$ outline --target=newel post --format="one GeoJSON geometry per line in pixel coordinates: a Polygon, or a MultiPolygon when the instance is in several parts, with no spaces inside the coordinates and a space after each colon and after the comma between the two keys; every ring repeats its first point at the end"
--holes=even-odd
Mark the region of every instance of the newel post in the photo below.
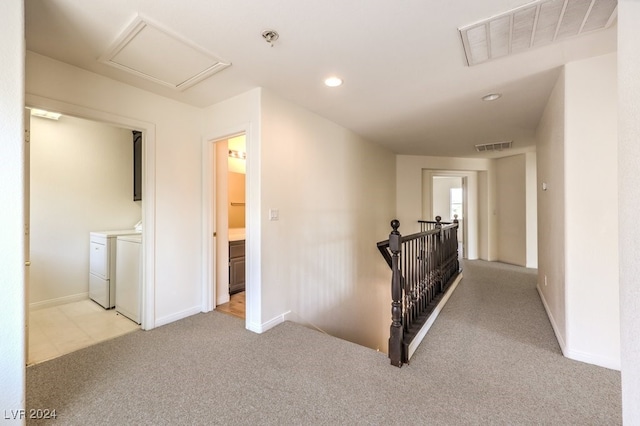
{"type": "Polygon", "coordinates": [[[458,234],[459,224],[458,215],[454,213],[454,218],[453,222],[456,226],[453,229],[453,235],[456,252],[455,269],[455,271],[459,271],[459,260],[458,260],[461,253],[459,253],[458,241],[457,232],[458,234]]]}
{"type": "Polygon", "coordinates": [[[436,244],[435,251],[435,256],[437,264],[436,267],[439,282],[440,286],[440,291],[442,292],[444,288],[444,280],[443,261],[444,257],[443,242],[443,234],[442,229],[441,216],[435,216],[436,223],[435,227],[438,232],[435,240],[436,244]]]}
{"type": "Polygon", "coordinates": [[[392,254],[392,281],[391,285],[392,305],[391,311],[392,315],[392,323],[390,329],[390,334],[388,352],[391,364],[400,367],[402,366],[403,338],[402,315],[402,281],[399,266],[399,260],[401,252],[401,236],[398,230],[400,222],[395,219],[391,223],[392,231],[389,236],[389,249],[392,254]]]}

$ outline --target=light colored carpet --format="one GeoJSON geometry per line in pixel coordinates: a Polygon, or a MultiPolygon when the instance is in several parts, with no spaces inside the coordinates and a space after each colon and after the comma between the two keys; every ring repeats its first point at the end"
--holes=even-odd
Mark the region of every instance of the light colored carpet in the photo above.
{"type": "Polygon", "coordinates": [[[621,424],[620,373],[566,359],[561,354],[535,288],[535,273],[518,267],[480,261],[465,262],[463,279],[409,364],[401,368],[391,366],[386,355],[288,322],[260,335],[245,330],[243,320],[215,312],[200,314],[148,332],[136,332],[27,368],[27,407],[56,409],[59,424],[137,424],[141,425],[182,424],[362,424],[479,425],[483,424],[606,425],[621,424]]]}

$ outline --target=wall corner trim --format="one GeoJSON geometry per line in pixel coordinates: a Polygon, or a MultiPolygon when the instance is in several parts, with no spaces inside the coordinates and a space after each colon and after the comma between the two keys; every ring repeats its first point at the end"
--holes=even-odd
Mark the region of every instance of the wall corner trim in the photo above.
{"type": "Polygon", "coordinates": [[[286,321],[287,316],[291,313],[291,311],[287,311],[261,324],[253,323],[247,324],[247,329],[256,333],[261,334],[282,323],[286,321]]]}

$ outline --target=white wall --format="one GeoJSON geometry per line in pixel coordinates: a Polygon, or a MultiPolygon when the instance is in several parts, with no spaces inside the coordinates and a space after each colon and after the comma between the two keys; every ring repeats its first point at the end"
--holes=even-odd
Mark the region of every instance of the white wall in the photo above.
{"type": "MultiPolygon", "coordinates": [[[[619,207],[618,212],[619,222],[620,289],[622,390],[623,424],[633,425],[640,424],[640,347],[640,252],[640,230],[637,217],[640,210],[640,175],[638,171],[638,158],[640,158],[640,123],[638,119],[640,108],[640,80],[637,73],[640,68],[640,25],[640,3],[636,1],[621,0],[618,5],[618,96],[619,120],[618,163],[619,167],[618,182],[619,207]]],[[[614,234],[617,229],[610,229],[614,234]]]]}
{"type": "Polygon", "coordinates": [[[132,189],[133,163],[132,134],[130,130],[72,117],[64,116],[57,121],[35,117],[31,118],[31,248],[30,305],[42,306],[88,297],[89,244],[89,231],[131,229],[141,218],[141,203],[133,201],[132,189]]]}
{"type": "Polygon", "coordinates": [[[395,211],[395,158],[394,154],[325,119],[282,99],[267,91],[262,92],[261,170],[262,196],[262,266],[263,322],[290,311],[287,318],[317,327],[333,335],[366,346],[386,351],[390,322],[390,270],[376,248],[376,243],[387,238],[395,211]],[[268,209],[279,209],[279,221],[269,221],[268,209]]]}
{"type": "Polygon", "coordinates": [[[565,261],[566,280],[567,356],[611,368],[620,369],[620,338],[618,254],[618,234],[610,231],[618,228],[617,160],[617,78],[616,55],[610,54],[567,64],[565,68],[565,261]]]}
{"type": "Polygon", "coordinates": [[[497,221],[499,229],[498,234],[498,261],[526,267],[526,222],[526,161],[524,153],[519,155],[504,157],[494,160],[496,165],[497,221]]]}
{"type": "Polygon", "coordinates": [[[526,172],[526,181],[525,185],[526,189],[526,266],[529,268],[538,268],[538,263],[537,220],[537,174],[536,170],[537,166],[537,156],[535,152],[525,152],[526,172]]]}
{"type": "MultiPolygon", "coordinates": [[[[23,233],[24,217],[24,150],[23,145],[24,85],[24,9],[22,0],[0,1],[0,61],[1,65],[0,70],[0,180],[2,187],[0,194],[0,221],[2,228],[0,235],[0,289],[2,296],[3,307],[0,311],[0,388],[0,407],[6,411],[25,409],[25,272],[24,237],[23,233]]],[[[3,423],[10,423],[6,419],[0,418],[3,423]]]]}
{"type": "Polygon", "coordinates": [[[567,64],[553,91],[538,129],[538,158],[539,274],[538,287],[564,354],[570,358],[614,369],[620,369],[620,329],[618,267],[618,234],[611,229],[617,229],[618,208],[617,187],[617,120],[616,55],[612,54],[567,64]],[[548,189],[541,190],[544,183],[548,189]]]}
{"type": "Polygon", "coordinates": [[[563,69],[551,94],[536,133],[537,141],[538,221],[538,289],[563,352],[566,346],[565,299],[565,235],[564,231],[565,215],[564,151],[565,95],[565,78],[563,69]]]}
{"type": "Polygon", "coordinates": [[[36,101],[46,107],[61,105],[65,108],[82,111],[88,115],[110,114],[113,122],[137,120],[145,123],[154,130],[154,141],[144,141],[148,149],[153,145],[153,167],[156,173],[149,176],[154,179],[146,189],[143,204],[146,221],[148,215],[155,219],[155,224],[145,226],[145,253],[154,252],[155,256],[150,259],[145,255],[145,262],[155,277],[155,297],[153,306],[148,306],[156,324],[164,324],[201,311],[202,229],[200,219],[202,210],[201,171],[202,160],[201,141],[203,111],[199,109],[164,98],[33,53],[28,52],[26,88],[28,98],[36,101]],[[155,240],[146,237],[154,231],[155,240]],[[150,197],[154,200],[154,204],[149,202],[150,197]]]}

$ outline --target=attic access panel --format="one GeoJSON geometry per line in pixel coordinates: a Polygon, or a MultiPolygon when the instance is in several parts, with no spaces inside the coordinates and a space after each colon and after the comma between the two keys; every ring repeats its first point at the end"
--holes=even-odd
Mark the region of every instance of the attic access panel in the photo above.
{"type": "Polygon", "coordinates": [[[172,89],[182,91],[192,86],[231,65],[227,62],[173,33],[140,17],[138,17],[121,35],[108,51],[98,60],[102,62],[172,89]]]}
{"type": "Polygon", "coordinates": [[[464,27],[459,28],[468,65],[471,66],[532,48],[558,42],[568,38],[607,28],[612,24],[616,17],[617,9],[617,0],[538,0],[512,10],[464,27]]]}

